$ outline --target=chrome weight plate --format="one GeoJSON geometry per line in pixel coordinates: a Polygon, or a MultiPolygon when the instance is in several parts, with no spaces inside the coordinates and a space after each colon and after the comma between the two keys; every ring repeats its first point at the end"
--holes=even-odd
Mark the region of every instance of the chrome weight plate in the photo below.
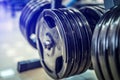
{"type": "Polygon", "coordinates": [[[73,42],[72,44],[72,39],[73,39],[71,35],[72,35],[71,30],[70,32],[70,28],[68,28],[68,22],[69,23],[65,17],[63,17],[61,13],[60,13],[56,15],[56,11],[52,10],[53,11],[47,10],[46,10],[42,13],[41,17],[42,15],[43,17],[38,19],[41,19],[37,21],[41,21],[37,23],[39,24],[38,25],[36,30],[37,38],[37,42],[40,54],[41,60],[41,62],[45,70],[49,75],[55,79],[59,79],[65,77],[66,77],[66,71],[67,73],[69,66],[72,64],[69,62],[72,62],[72,57],[71,55],[73,51],[72,50],[74,49],[70,50],[72,45],[74,46],[73,42]],[[50,49],[52,49],[52,53],[49,49],[45,49],[45,47],[44,43],[46,43],[46,39],[48,41],[45,37],[46,37],[46,33],[50,33],[52,38],[55,43],[55,45],[50,49]],[[43,21],[44,21],[46,20],[42,19],[46,17],[50,17],[46,21],[52,21],[52,24],[54,21],[54,26],[51,27],[50,24],[47,24],[47,25],[43,26],[43,21]],[[50,28],[47,30],[45,30],[45,27],[46,26],[46,28],[50,28]],[[57,49],[58,45],[60,48],[60,50],[57,49]],[[51,56],[49,56],[47,55],[49,52],[51,56]],[[55,34],[54,34],[56,31],[56,37],[54,36],[55,34]],[[55,62],[59,60],[61,62],[55,62]],[[54,31],[52,30],[53,28],[54,30],[54,31]],[[56,39],[57,36],[58,39],[56,39]],[[65,23],[66,21],[67,23],[65,23]],[[41,24],[42,22],[42,26],[41,24]],[[43,46],[40,46],[41,45],[43,46]],[[54,55],[51,55],[52,54],[54,55]]]}

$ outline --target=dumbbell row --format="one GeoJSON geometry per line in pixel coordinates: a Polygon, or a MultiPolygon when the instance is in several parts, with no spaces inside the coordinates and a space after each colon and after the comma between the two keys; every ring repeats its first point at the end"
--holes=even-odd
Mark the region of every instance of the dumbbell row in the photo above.
{"type": "Polygon", "coordinates": [[[104,14],[104,12],[105,12],[103,8],[98,6],[85,6],[80,8],[79,10],[71,8],[71,9],[62,8],[58,9],[49,9],[52,7],[42,7],[39,5],[41,5],[45,6],[49,4],[50,6],[50,2],[44,2],[38,3],[41,1],[37,0],[39,1],[33,4],[32,2],[27,5],[27,9],[24,8],[23,13],[21,16],[20,22],[21,26],[21,30],[24,36],[32,46],[39,49],[38,50],[40,55],[40,60],[42,65],[45,70],[51,77],[55,79],[59,79],[79,74],[85,72],[90,67],[91,63],[91,53],[92,55],[92,64],[94,68],[97,75],[98,79],[103,80],[119,80],[120,78],[120,71],[119,67],[120,65],[119,44],[119,7],[116,7],[110,10],[104,14]],[[35,34],[36,35],[37,44],[36,42],[35,41],[33,46],[33,42],[30,38],[31,34],[35,34]],[[33,6],[35,8],[30,8],[33,6]],[[26,11],[25,13],[24,11],[25,9],[26,11]],[[35,29],[36,29],[36,33],[35,33],[35,29]],[[36,14],[38,11],[37,16],[36,14]],[[47,4],[42,4],[45,3],[47,4]],[[93,34],[93,39],[92,37],[93,34]]]}
{"type": "Polygon", "coordinates": [[[98,7],[94,7],[86,6],[88,7],[84,7],[79,10],[73,9],[62,9],[48,10],[44,10],[44,11],[41,15],[38,20],[38,24],[36,29],[37,41],[39,53],[40,53],[41,61],[42,64],[47,73],[52,77],[56,79],[61,78],[68,77],[73,75],[82,73],[86,71],[90,66],[91,62],[91,56],[90,51],[91,47],[92,32],[95,27],[95,25],[98,21],[103,13],[102,12],[98,7]],[[94,17],[92,16],[96,15],[96,17],[94,17]],[[90,25],[89,23],[94,23],[90,25]],[[52,61],[53,63],[49,62],[52,61]],[[91,14],[88,13],[91,12],[91,14]],[[90,20],[87,20],[88,19],[90,20]]]}

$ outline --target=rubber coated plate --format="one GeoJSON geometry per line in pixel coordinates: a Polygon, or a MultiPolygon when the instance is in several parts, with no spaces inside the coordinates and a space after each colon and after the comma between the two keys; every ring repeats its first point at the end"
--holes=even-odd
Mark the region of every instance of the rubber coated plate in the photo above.
{"type": "Polygon", "coordinates": [[[109,50],[109,54],[108,57],[111,70],[113,77],[114,80],[119,80],[120,79],[119,66],[118,65],[119,61],[118,63],[118,58],[117,57],[119,53],[117,53],[118,49],[118,38],[117,34],[119,29],[118,30],[119,26],[118,28],[119,24],[119,19],[120,15],[119,17],[120,9],[118,8],[116,9],[115,7],[114,15],[112,19],[112,23],[111,21],[110,26],[108,36],[109,50]]]}
{"type": "MultiPolygon", "coordinates": [[[[84,42],[82,42],[84,46],[83,45],[84,49],[83,47],[83,52],[81,62],[82,64],[81,65],[79,64],[80,65],[78,69],[80,69],[76,71],[80,71],[76,73],[80,73],[84,70],[87,60],[88,57],[84,55],[88,54],[87,53],[86,51],[88,48],[89,43],[87,42],[89,42],[88,39],[88,38],[85,28],[86,27],[83,23],[83,21],[81,21],[81,17],[82,16],[81,13],[79,11],[75,10],[74,13],[74,15],[75,13],[77,18],[78,18],[79,21],[75,21],[81,24],[77,24],[80,26],[78,26],[81,31],[82,37],[83,38],[82,41],[84,42]],[[77,16],[80,15],[81,15],[81,16],[77,16]]],[[[84,24],[86,22],[85,20],[84,24]]],[[[77,19],[76,19],[76,20],[77,20],[77,19]]]]}
{"type": "Polygon", "coordinates": [[[109,26],[110,25],[105,25],[108,24],[112,21],[111,20],[110,18],[112,14],[111,12],[107,18],[106,18],[102,24],[98,39],[98,57],[100,64],[100,68],[101,66],[102,73],[104,76],[105,80],[108,80],[106,79],[111,80],[112,78],[112,77],[109,66],[108,61],[107,55],[108,56],[106,53],[107,49],[106,51],[106,36],[107,30],[109,26]]]}
{"type": "Polygon", "coordinates": [[[97,75],[98,79],[103,80],[105,80],[101,70],[100,65],[98,58],[98,44],[97,46],[98,42],[98,39],[101,28],[102,24],[107,17],[109,16],[110,12],[109,10],[105,15],[104,13],[104,15],[100,20],[96,26],[96,27],[93,34],[92,41],[91,49],[92,63],[94,68],[97,75]]]}
{"type": "Polygon", "coordinates": [[[35,48],[36,48],[36,42],[31,39],[30,36],[33,34],[35,34],[35,31],[37,19],[40,14],[41,13],[43,9],[50,8],[50,3],[48,2],[44,2],[44,3],[34,9],[28,16],[28,17],[26,21],[26,26],[25,24],[26,28],[26,35],[25,33],[26,37],[26,38],[31,45],[35,48]],[[29,18],[29,16],[30,16],[30,17],[29,18]]]}
{"type": "MultiPolygon", "coordinates": [[[[65,52],[61,54],[60,52],[59,54],[61,55],[63,60],[61,61],[63,61],[62,64],[61,68],[57,70],[59,70],[60,71],[55,72],[56,70],[53,70],[53,73],[52,73],[46,69],[46,72],[52,77],[57,78],[61,78],[65,76],[66,74],[66,72],[69,67],[71,61],[69,61],[73,59],[70,58],[70,54],[72,53],[72,49],[71,52],[69,52],[70,50],[69,51],[70,47],[71,43],[70,43],[72,39],[71,35],[73,35],[69,32],[67,31],[71,30],[67,27],[65,26],[69,26],[64,23],[67,21],[65,17],[65,21],[64,18],[62,15],[55,16],[57,15],[52,11],[47,10],[43,12],[44,16],[48,16],[54,19],[56,26],[57,30],[59,30],[59,35],[63,43],[63,45],[60,46],[63,46],[64,45],[64,48],[62,48],[64,51],[65,52]],[[53,74],[54,73],[58,74],[57,75],[57,77],[53,74]],[[63,32],[64,31],[66,32],[63,32]]],[[[47,60],[50,60],[51,61],[53,59],[52,63],[53,62],[55,60],[57,60],[51,57],[49,57],[49,59],[47,57],[47,60]]],[[[45,65],[51,65],[49,64],[43,64],[44,68],[46,68],[45,65]]],[[[59,64],[61,63],[56,63],[56,66],[59,66],[60,68],[59,64]]],[[[55,63],[53,63],[54,65],[50,67],[53,68],[55,66],[55,63]]],[[[40,35],[42,36],[41,32],[43,30],[39,29],[42,30],[40,31],[40,35]]],[[[56,57],[56,56],[53,55],[53,57],[57,58],[56,57]]],[[[58,54],[57,52],[53,52],[56,53],[58,54]]],[[[59,14],[61,14],[60,12],[59,14]]],[[[39,32],[38,30],[37,32],[39,32]]],[[[58,41],[57,42],[58,44],[58,41]]]]}
{"type": "MultiPolygon", "coordinates": [[[[68,19],[69,17],[66,15],[69,15],[65,12],[67,11],[61,10],[59,9],[61,13],[62,16],[63,14],[63,18],[67,19],[67,20],[68,21],[66,25],[68,26],[66,27],[65,25],[66,29],[67,27],[68,29],[67,33],[71,33],[71,34],[68,35],[72,37],[69,39],[72,39],[69,46],[70,48],[67,49],[71,52],[67,53],[69,54],[71,58],[69,62],[71,64],[68,69],[65,76],[67,76],[69,73],[74,63],[73,59],[74,61],[75,46],[76,48],[74,41],[75,40],[74,37],[75,39],[74,34],[72,34],[72,32],[73,32],[71,26],[70,28],[71,24],[69,23],[71,23],[68,19]]],[[[68,38],[68,43],[70,41],[68,38]]],[[[65,21],[64,23],[66,23],[66,20],[65,21]]],[[[68,58],[69,58],[69,57],[68,56],[68,58]]]]}
{"type": "MultiPolygon", "coordinates": [[[[72,31],[74,35],[74,37],[75,39],[74,39],[74,42],[75,42],[75,52],[73,53],[73,57],[74,57],[74,62],[73,62],[73,65],[69,74],[69,76],[72,76],[73,74],[75,74],[77,68],[76,67],[78,67],[78,60],[79,58],[77,58],[77,53],[79,49],[78,44],[80,43],[78,41],[79,36],[78,36],[78,29],[77,26],[79,26],[76,24],[76,20],[73,18],[77,16],[72,15],[73,13],[72,11],[66,9],[64,9],[64,11],[66,11],[67,14],[69,14],[67,15],[69,19],[69,21],[71,25],[70,27],[72,28],[73,31],[72,31]]],[[[63,9],[62,9],[63,10],[63,9]]]]}
{"type": "Polygon", "coordinates": [[[101,16],[101,13],[93,7],[85,6],[87,7],[84,7],[80,8],[80,10],[86,18],[89,24],[92,31],[93,32],[96,25],[96,22],[97,24],[101,16]]]}
{"type": "Polygon", "coordinates": [[[86,45],[86,49],[84,53],[84,57],[85,56],[87,57],[85,58],[86,60],[87,61],[83,64],[85,64],[84,68],[82,72],[85,72],[89,67],[91,63],[90,51],[90,47],[91,43],[92,33],[89,25],[86,18],[85,17],[82,13],[78,13],[80,14],[79,17],[81,20],[81,22],[83,26],[83,31],[84,29],[86,36],[86,40],[88,40],[84,43],[88,43],[86,45]],[[86,55],[87,55],[88,56],[86,56],[86,55]]]}

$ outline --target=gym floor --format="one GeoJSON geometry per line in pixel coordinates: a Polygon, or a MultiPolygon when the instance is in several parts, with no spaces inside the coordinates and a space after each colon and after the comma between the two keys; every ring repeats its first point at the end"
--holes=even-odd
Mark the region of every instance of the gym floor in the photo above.
{"type": "MultiPolygon", "coordinates": [[[[45,72],[42,68],[40,68],[28,71],[22,73],[18,73],[17,70],[17,63],[18,61],[34,59],[39,59],[39,56],[37,50],[33,49],[27,42],[23,37],[19,29],[19,17],[21,12],[16,12],[16,15],[15,13],[14,17],[10,15],[13,15],[10,10],[5,9],[1,4],[0,6],[0,80],[52,80],[45,72]]],[[[97,80],[97,78],[93,70],[89,70],[84,73],[80,75],[78,75],[64,79],[62,80],[97,80]]]]}

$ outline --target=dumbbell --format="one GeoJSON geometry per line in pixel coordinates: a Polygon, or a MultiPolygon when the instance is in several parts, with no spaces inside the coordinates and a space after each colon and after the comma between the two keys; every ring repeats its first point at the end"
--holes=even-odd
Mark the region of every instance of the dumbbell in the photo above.
{"type": "Polygon", "coordinates": [[[39,16],[44,9],[57,8],[55,9],[65,7],[61,5],[62,1],[61,3],[62,0],[54,0],[51,2],[47,0],[31,0],[24,8],[22,11],[20,18],[19,25],[20,23],[20,30],[23,35],[28,42],[32,47],[37,48],[36,45],[36,37],[35,33],[36,23],[39,16]]]}
{"type": "Polygon", "coordinates": [[[91,52],[90,54],[91,48],[91,42],[92,36],[95,26],[96,25],[103,14],[104,12],[103,8],[98,7],[84,6],[83,8],[82,6],[79,10],[71,8],[69,9],[64,8],[56,9],[45,9],[41,14],[38,19],[36,29],[37,41],[37,45],[40,56],[40,60],[42,65],[44,69],[47,73],[50,76],[55,79],[59,79],[64,78],[75,75],[80,74],[86,71],[90,67],[91,63],[91,52]]]}
{"type": "Polygon", "coordinates": [[[120,10],[120,6],[116,6],[110,9],[105,13],[97,24],[95,29],[94,32],[92,40],[91,52],[92,56],[92,60],[93,66],[97,75],[97,76],[99,79],[100,80],[120,80],[120,68],[119,70],[120,66],[120,35],[119,37],[120,33],[120,14],[119,16],[120,10]]]}

